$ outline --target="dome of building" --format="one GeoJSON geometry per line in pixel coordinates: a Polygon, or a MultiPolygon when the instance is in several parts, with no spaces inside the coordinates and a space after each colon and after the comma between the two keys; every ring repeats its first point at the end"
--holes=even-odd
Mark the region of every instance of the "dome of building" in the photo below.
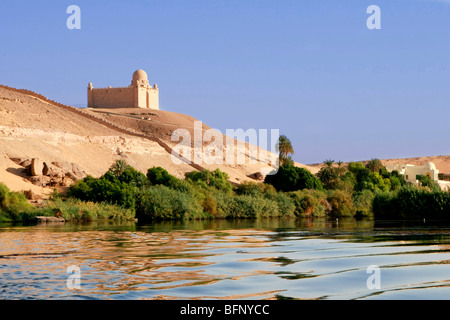
{"type": "Polygon", "coordinates": [[[431,162],[427,162],[425,166],[428,170],[436,170],[435,164],[431,162]]]}
{"type": "Polygon", "coordinates": [[[148,77],[146,72],[144,70],[140,69],[138,70],[136,70],[133,74],[133,79],[132,77],[133,82],[140,80],[143,80],[148,81],[148,77]]]}

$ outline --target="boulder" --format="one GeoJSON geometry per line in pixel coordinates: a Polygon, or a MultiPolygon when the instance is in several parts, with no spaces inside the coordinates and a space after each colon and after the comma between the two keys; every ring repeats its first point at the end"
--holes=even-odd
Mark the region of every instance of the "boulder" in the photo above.
{"type": "Polygon", "coordinates": [[[25,191],[23,192],[28,200],[40,200],[41,198],[40,196],[36,194],[30,189],[29,191],[25,191]]]}
{"type": "Polygon", "coordinates": [[[72,163],[72,172],[75,176],[78,179],[82,179],[87,176],[87,175],[83,169],[77,164],[76,163],[72,163]]]}
{"type": "Polygon", "coordinates": [[[31,160],[29,159],[27,159],[23,161],[18,164],[26,168],[27,167],[30,165],[31,165],[31,160]]]}
{"type": "Polygon", "coordinates": [[[66,172],[65,174],[65,178],[66,177],[70,179],[75,181],[79,179],[71,172],[66,172]]]}
{"type": "Polygon", "coordinates": [[[52,164],[44,162],[44,164],[43,175],[55,177],[57,176],[61,176],[63,175],[62,170],[58,167],[52,164]]]}
{"type": "Polygon", "coordinates": [[[76,181],[78,180],[73,180],[64,176],[62,177],[57,181],[59,181],[59,185],[64,187],[69,186],[70,186],[76,181]]]}
{"type": "Polygon", "coordinates": [[[50,185],[52,181],[52,180],[50,177],[42,175],[35,175],[29,178],[29,181],[38,186],[44,187],[50,185]]]}
{"type": "Polygon", "coordinates": [[[31,175],[34,176],[38,176],[43,174],[44,165],[42,161],[37,158],[33,158],[31,161],[31,175]]]}
{"type": "Polygon", "coordinates": [[[51,164],[61,169],[61,171],[66,172],[72,171],[72,164],[68,162],[51,162],[51,164]]]}
{"type": "Polygon", "coordinates": [[[14,163],[19,164],[24,161],[28,159],[27,158],[14,156],[7,156],[9,157],[11,161],[16,162],[14,163]]]}
{"type": "Polygon", "coordinates": [[[83,178],[87,176],[85,172],[79,165],[75,163],[63,162],[52,162],[52,165],[58,167],[63,174],[69,177],[73,180],[75,181],[83,178]]]}
{"type": "Polygon", "coordinates": [[[46,162],[44,162],[43,165],[44,166],[43,169],[43,175],[48,176],[50,175],[50,169],[46,162]]]}
{"type": "Polygon", "coordinates": [[[255,173],[248,175],[248,177],[256,180],[263,180],[264,178],[264,176],[259,172],[255,172],[255,173]]]}

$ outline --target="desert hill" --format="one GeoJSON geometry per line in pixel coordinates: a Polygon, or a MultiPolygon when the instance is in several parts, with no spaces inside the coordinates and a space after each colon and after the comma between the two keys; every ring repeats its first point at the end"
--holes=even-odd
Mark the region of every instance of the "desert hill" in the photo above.
{"type": "MultiPolygon", "coordinates": [[[[383,165],[402,164],[410,164],[418,166],[424,165],[428,162],[433,162],[440,173],[450,174],[450,155],[441,155],[439,156],[425,156],[409,158],[385,159],[380,159],[383,165]]],[[[307,166],[314,168],[316,172],[323,166],[323,162],[319,164],[310,164],[307,166]]],[[[364,164],[368,162],[367,160],[362,161],[364,164]]]]}
{"type": "MultiPolygon", "coordinates": [[[[156,166],[164,167],[173,175],[182,178],[186,172],[204,169],[219,169],[228,173],[231,182],[237,183],[253,179],[249,177],[258,172],[263,168],[270,169],[272,163],[270,157],[264,158],[257,164],[249,164],[248,160],[252,155],[245,149],[246,164],[239,165],[227,164],[198,165],[190,163],[173,164],[171,157],[172,148],[178,143],[171,141],[172,132],[176,129],[187,129],[194,137],[194,118],[189,116],[168,111],[148,109],[80,109],[63,105],[31,91],[0,86],[0,180],[13,190],[30,190],[39,195],[52,193],[52,188],[42,187],[32,184],[20,164],[34,158],[47,163],[74,163],[81,171],[97,177],[105,173],[115,160],[122,159],[137,169],[145,173],[147,169],[156,166]]],[[[211,128],[203,123],[203,131],[211,128]]]]}

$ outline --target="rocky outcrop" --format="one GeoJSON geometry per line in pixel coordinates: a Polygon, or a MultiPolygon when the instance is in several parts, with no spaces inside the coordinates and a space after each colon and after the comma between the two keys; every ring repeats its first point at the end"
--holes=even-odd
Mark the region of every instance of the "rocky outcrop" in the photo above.
{"type": "Polygon", "coordinates": [[[247,176],[250,178],[256,180],[262,181],[264,180],[264,176],[259,172],[256,172],[247,176]]]}
{"type": "Polygon", "coordinates": [[[38,176],[43,174],[44,164],[39,158],[35,158],[31,159],[31,175],[34,176],[38,176]]]}
{"type": "Polygon", "coordinates": [[[24,171],[27,175],[29,181],[38,186],[43,187],[69,186],[78,180],[82,179],[87,176],[86,172],[76,163],[56,161],[52,162],[47,161],[43,161],[38,158],[27,159],[15,157],[9,159],[24,167],[24,171]]]}

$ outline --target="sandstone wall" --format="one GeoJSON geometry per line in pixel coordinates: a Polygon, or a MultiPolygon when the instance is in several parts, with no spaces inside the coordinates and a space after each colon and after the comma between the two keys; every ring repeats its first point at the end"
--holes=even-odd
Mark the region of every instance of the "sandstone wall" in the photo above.
{"type": "Polygon", "coordinates": [[[159,109],[159,93],[157,89],[150,89],[142,87],[131,87],[109,88],[104,88],[92,89],[88,88],[88,107],[99,108],[144,108],[159,109]]]}
{"type": "Polygon", "coordinates": [[[135,88],[131,87],[123,87],[119,88],[103,88],[88,90],[88,107],[94,107],[117,108],[131,108],[135,107],[135,88]]]}

